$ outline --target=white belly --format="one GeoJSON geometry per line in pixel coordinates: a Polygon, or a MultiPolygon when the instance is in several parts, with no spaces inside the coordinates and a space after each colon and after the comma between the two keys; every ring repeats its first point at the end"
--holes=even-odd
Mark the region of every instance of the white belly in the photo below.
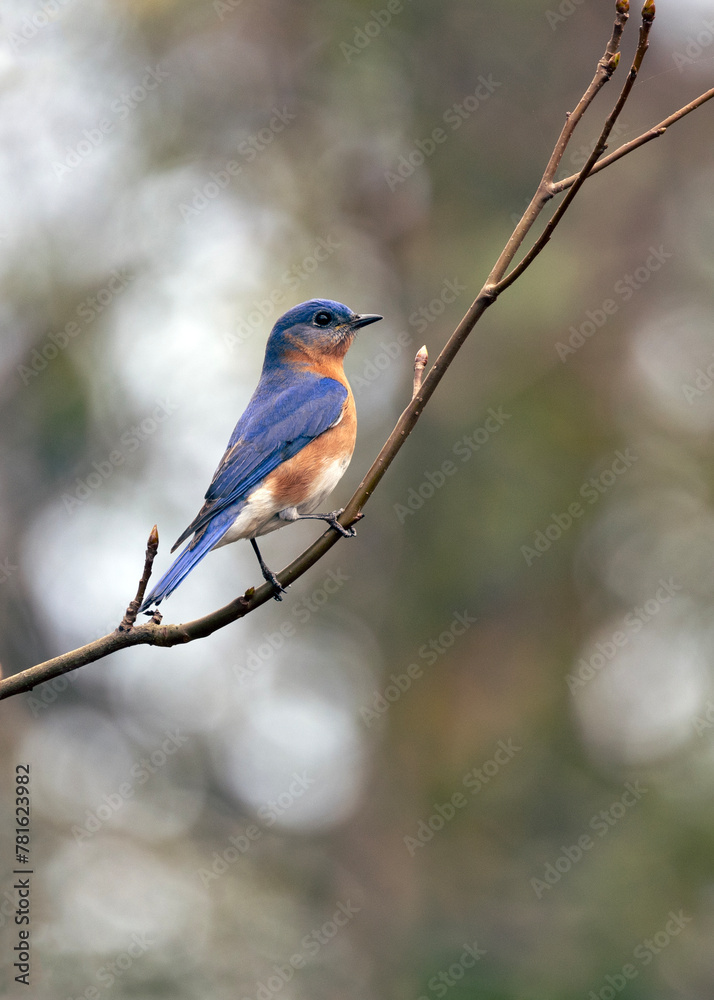
{"type": "Polygon", "coordinates": [[[278,505],[269,486],[261,486],[253,492],[227,532],[214,547],[214,549],[241,539],[264,535],[288,524],[294,517],[279,517],[282,510],[297,511],[298,515],[311,514],[319,508],[334,489],[346,470],[351,456],[341,460],[336,460],[326,467],[315,482],[313,492],[308,499],[294,508],[284,508],[284,505],[278,505]]]}
{"type": "Polygon", "coordinates": [[[265,525],[279,514],[279,508],[276,504],[271,490],[263,486],[253,492],[229,529],[214,547],[214,549],[241,539],[253,537],[265,533],[265,525]]]}

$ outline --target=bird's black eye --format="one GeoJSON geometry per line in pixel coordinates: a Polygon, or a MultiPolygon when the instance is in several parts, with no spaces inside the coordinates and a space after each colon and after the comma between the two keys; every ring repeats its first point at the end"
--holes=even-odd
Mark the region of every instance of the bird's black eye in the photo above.
{"type": "Polygon", "coordinates": [[[331,313],[327,311],[321,311],[315,314],[314,321],[315,325],[322,327],[326,327],[332,321],[333,317],[331,313]]]}

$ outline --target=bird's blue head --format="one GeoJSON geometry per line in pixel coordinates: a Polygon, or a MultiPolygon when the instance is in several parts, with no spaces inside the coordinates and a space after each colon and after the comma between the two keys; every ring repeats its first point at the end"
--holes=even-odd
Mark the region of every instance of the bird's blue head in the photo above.
{"type": "Polygon", "coordinates": [[[358,314],[339,302],[325,299],[312,299],[289,309],[275,324],[267,342],[265,364],[272,365],[286,362],[303,363],[329,357],[343,359],[358,329],[381,319],[379,314],[358,314]]]}

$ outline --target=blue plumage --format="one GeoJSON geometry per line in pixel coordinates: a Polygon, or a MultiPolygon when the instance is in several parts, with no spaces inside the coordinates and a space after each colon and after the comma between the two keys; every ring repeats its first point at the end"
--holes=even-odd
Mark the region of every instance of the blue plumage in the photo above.
{"type": "Polygon", "coordinates": [[[198,533],[180,554],[143,603],[139,611],[145,611],[150,605],[157,605],[166,597],[175,590],[193,568],[222,538],[233,523],[241,505],[237,504],[236,509],[227,510],[217,516],[198,533]]]}
{"type": "Polygon", "coordinates": [[[319,517],[335,525],[335,514],[317,515],[312,513],[346,468],[354,443],[354,402],[342,368],[342,360],[358,329],[381,318],[375,315],[359,315],[338,302],[318,299],[299,304],[279,319],[270,333],[260,382],[235,428],[205,496],[205,504],[174,545],[172,551],[193,534],[193,538],[142,603],[141,611],[162,602],[213,547],[243,537],[251,538],[264,575],[275,587],[278,600],[280,587],[273,573],[264,565],[254,538],[300,517],[319,517]]]}
{"type": "Polygon", "coordinates": [[[292,384],[282,385],[283,379],[275,380],[272,374],[261,381],[232,435],[226,452],[204,497],[216,503],[215,510],[220,510],[233,501],[241,499],[271,471],[332,425],[339,417],[348,394],[344,386],[333,379],[317,376],[310,372],[291,374],[292,384]]]}

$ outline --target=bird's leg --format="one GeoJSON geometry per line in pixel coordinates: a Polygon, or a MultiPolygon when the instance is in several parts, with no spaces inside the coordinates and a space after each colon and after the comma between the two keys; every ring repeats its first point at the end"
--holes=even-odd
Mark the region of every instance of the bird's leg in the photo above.
{"type": "Polygon", "coordinates": [[[276,601],[282,601],[281,594],[287,591],[282,587],[277,577],[269,568],[264,561],[261,554],[255,539],[251,537],[250,541],[259,562],[262,574],[267,583],[271,583],[275,591],[273,596],[276,601]]]}
{"type": "MultiPolygon", "coordinates": [[[[280,517],[286,520],[292,521],[308,519],[317,519],[325,521],[340,534],[344,537],[353,537],[357,534],[355,529],[352,525],[348,528],[344,527],[337,519],[344,511],[344,507],[331,512],[323,514],[315,514],[299,515],[294,507],[287,510],[280,512],[280,517]]],[[[359,514],[358,520],[364,515],[359,514]]]]}

